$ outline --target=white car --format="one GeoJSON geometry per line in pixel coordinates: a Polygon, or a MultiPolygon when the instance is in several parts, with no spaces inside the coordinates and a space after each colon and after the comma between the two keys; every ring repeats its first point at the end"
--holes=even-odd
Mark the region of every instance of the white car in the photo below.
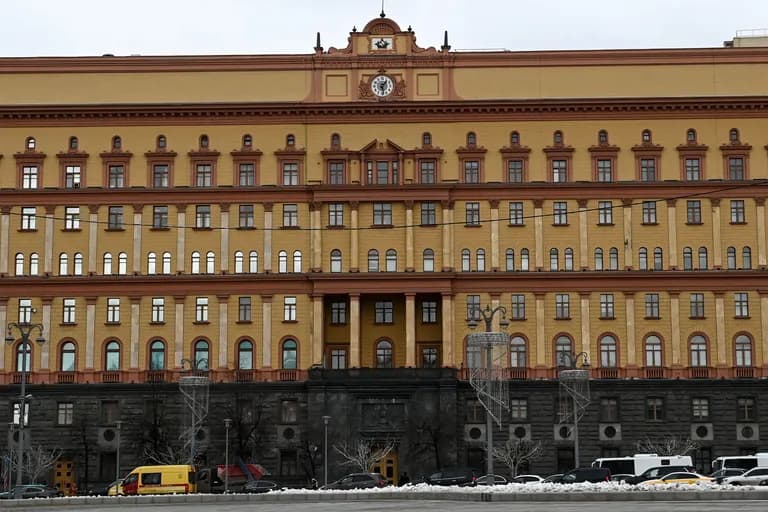
{"type": "Polygon", "coordinates": [[[725,477],[722,481],[723,484],[740,485],[760,485],[761,482],[768,480],[768,467],[757,467],[749,470],[740,475],[725,477]]]}
{"type": "Polygon", "coordinates": [[[524,483],[522,484],[531,483],[541,483],[544,479],[537,475],[518,475],[510,480],[510,483],[524,483]]]}

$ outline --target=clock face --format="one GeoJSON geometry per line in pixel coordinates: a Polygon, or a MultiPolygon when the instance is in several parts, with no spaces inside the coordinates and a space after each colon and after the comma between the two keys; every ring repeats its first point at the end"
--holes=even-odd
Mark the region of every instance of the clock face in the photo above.
{"type": "Polygon", "coordinates": [[[391,37],[376,37],[371,40],[371,50],[388,50],[392,49],[393,41],[391,37]]]}
{"type": "Polygon", "coordinates": [[[393,90],[394,86],[393,80],[389,76],[383,75],[377,75],[372,79],[371,83],[371,87],[373,94],[379,97],[385,97],[391,94],[393,90]]]}

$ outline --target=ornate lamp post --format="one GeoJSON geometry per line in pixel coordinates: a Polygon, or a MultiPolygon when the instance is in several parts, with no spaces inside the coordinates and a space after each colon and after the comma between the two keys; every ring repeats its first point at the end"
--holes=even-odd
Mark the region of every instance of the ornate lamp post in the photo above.
{"type": "Polygon", "coordinates": [[[232,424],[232,420],[231,418],[224,419],[225,433],[225,487],[224,492],[228,494],[229,478],[229,434],[232,424]]]}
{"type": "Polygon", "coordinates": [[[323,460],[324,464],[324,486],[328,486],[328,426],[331,416],[325,414],[322,418],[324,423],[324,442],[323,446],[324,450],[323,460]]]}
{"type": "MultiPolygon", "coordinates": [[[[471,345],[486,348],[485,356],[486,374],[486,390],[492,390],[492,359],[494,346],[508,343],[507,334],[493,331],[492,321],[497,312],[502,314],[498,325],[505,330],[509,325],[506,315],[506,308],[502,305],[491,308],[489,304],[483,309],[478,309],[477,312],[485,324],[485,332],[476,334],[470,334],[469,341],[471,345]]],[[[488,475],[493,475],[493,439],[492,414],[486,405],[486,438],[487,444],[486,469],[488,475]]],[[[468,327],[473,330],[477,328],[479,323],[475,315],[467,320],[468,327]]],[[[494,485],[493,477],[490,477],[490,485],[494,485]]]]}
{"type": "MultiPolygon", "coordinates": [[[[26,388],[27,358],[29,353],[31,360],[30,336],[36,329],[39,335],[35,340],[40,346],[46,341],[43,335],[43,325],[38,323],[31,323],[28,321],[8,322],[5,341],[10,344],[17,340],[12,331],[17,330],[21,340],[21,366],[20,370],[21,376],[19,400],[19,411],[18,442],[16,468],[16,485],[21,485],[23,476],[24,444],[24,430],[27,413],[27,407],[26,403],[31,396],[26,395],[26,388]]],[[[28,315],[21,316],[26,320],[31,320],[31,315],[37,311],[33,308],[28,315]]]]}
{"type": "Polygon", "coordinates": [[[121,430],[123,422],[119,420],[115,422],[116,438],[117,445],[116,446],[116,466],[115,481],[120,481],[120,460],[121,430]]]}
{"type": "Polygon", "coordinates": [[[589,380],[589,357],[586,352],[582,352],[575,354],[571,352],[561,352],[559,358],[558,378],[561,386],[561,390],[565,390],[571,398],[572,402],[574,449],[574,459],[575,467],[578,468],[580,464],[579,457],[579,443],[578,422],[583,412],[586,408],[590,401],[589,380]],[[581,358],[582,363],[580,368],[577,368],[578,363],[581,358]]]}

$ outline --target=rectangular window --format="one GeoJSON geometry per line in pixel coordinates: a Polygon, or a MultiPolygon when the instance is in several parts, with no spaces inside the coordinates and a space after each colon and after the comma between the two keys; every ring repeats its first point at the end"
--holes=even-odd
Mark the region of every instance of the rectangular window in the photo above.
{"type": "Polygon", "coordinates": [[[694,421],[706,421],[709,417],[709,400],[706,398],[692,398],[692,417],[694,421]]]}
{"type": "Polygon", "coordinates": [[[347,321],[347,303],[344,301],[335,301],[331,303],[331,316],[330,323],[333,325],[346,325],[347,321]]]}
{"type": "Polygon", "coordinates": [[[603,422],[619,422],[619,404],[617,398],[610,397],[608,398],[600,398],[600,420],[603,422]]]}
{"type": "Polygon", "coordinates": [[[343,185],[345,182],[345,162],[341,161],[334,161],[329,163],[329,183],[333,185],[343,185]]]}
{"type": "Polygon", "coordinates": [[[421,347],[421,363],[420,367],[425,368],[437,368],[439,364],[439,352],[437,347],[421,347]]]}
{"type": "Polygon", "coordinates": [[[704,293],[690,293],[690,318],[704,318],[705,311],[704,306],[704,293]]]}
{"type": "Polygon", "coordinates": [[[250,322],[252,318],[251,311],[251,296],[242,296],[238,298],[238,322],[250,322]]]}
{"type": "Polygon", "coordinates": [[[65,167],[65,188],[79,188],[81,184],[81,167],[76,165],[69,165],[65,167]]]}
{"type": "Polygon", "coordinates": [[[115,324],[120,323],[120,298],[107,298],[107,312],[106,323],[115,324]]]}
{"type": "Polygon", "coordinates": [[[436,181],[436,164],[434,160],[419,160],[420,170],[420,183],[425,184],[434,184],[436,181]]]}
{"type": "Polygon", "coordinates": [[[72,324],[76,323],[76,299],[72,298],[63,298],[63,306],[62,323],[67,324],[72,324]]]}
{"type": "Polygon", "coordinates": [[[479,202],[467,202],[465,206],[465,217],[467,225],[480,225],[480,207],[479,202]]]}
{"type": "Polygon", "coordinates": [[[36,230],[36,207],[22,207],[21,212],[21,230],[36,230]]]}
{"type": "Polygon", "coordinates": [[[467,183],[475,184],[479,183],[479,161],[473,160],[464,160],[464,182],[467,183]]]}
{"type": "Polygon", "coordinates": [[[329,203],[329,226],[344,226],[344,207],[343,203],[329,203]]]}
{"type": "Polygon", "coordinates": [[[756,418],[756,412],[755,399],[748,397],[737,398],[737,421],[754,421],[756,418]]]}
{"type": "Polygon", "coordinates": [[[731,200],[730,203],[731,219],[731,223],[740,224],[745,223],[745,205],[744,200],[731,200]]]}
{"type": "Polygon", "coordinates": [[[570,319],[570,311],[569,294],[556,294],[555,299],[555,315],[556,319],[570,319]]]}
{"type": "Polygon", "coordinates": [[[298,204],[283,204],[283,227],[299,227],[298,210],[298,204]]]}
{"type": "Polygon", "coordinates": [[[210,205],[196,205],[196,216],[195,227],[207,229],[211,227],[211,209],[210,205]]]}
{"type": "Polygon", "coordinates": [[[110,206],[108,210],[108,229],[115,230],[119,230],[123,229],[123,206],[110,206]]]}
{"type": "Polygon", "coordinates": [[[197,323],[208,323],[208,306],[209,304],[208,297],[196,297],[196,314],[195,318],[197,323]]]}
{"type": "Polygon", "coordinates": [[[702,224],[701,207],[701,200],[687,200],[687,224],[702,224]]]}
{"type": "Polygon", "coordinates": [[[480,295],[468,295],[466,304],[467,306],[467,320],[480,320],[481,316],[480,301],[480,295]]]}
{"type": "Polygon", "coordinates": [[[608,159],[597,159],[597,182],[605,183],[613,181],[612,166],[612,160],[608,159]]]}
{"type": "Polygon", "coordinates": [[[346,369],[346,357],[347,351],[344,349],[331,349],[331,369],[346,369]]]}
{"type": "Polygon", "coordinates": [[[252,163],[240,163],[238,169],[238,182],[239,186],[255,186],[255,165],[252,163]]]}
{"type": "Polygon", "coordinates": [[[287,476],[298,475],[299,469],[298,471],[297,451],[294,449],[280,449],[280,463],[279,470],[281,475],[287,476]]]}
{"type": "Polygon", "coordinates": [[[153,228],[159,229],[163,229],[168,228],[168,206],[153,206],[153,228]]]}
{"type": "Polygon", "coordinates": [[[392,207],[391,203],[374,203],[373,208],[373,224],[381,226],[392,226],[392,207]]]}
{"type": "Polygon", "coordinates": [[[23,166],[22,171],[22,189],[37,189],[39,185],[39,170],[37,166],[23,166]]]}
{"type": "Polygon", "coordinates": [[[239,228],[249,229],[255,227],[254,214],[254,206],[250,204],[246,204],[242,205],[239,205],[239,228]]]}
{"type": "Polygon", "coordinates": [[[645,182],[656,181],[657,177],[656,168],[656,158],[645,158],[640,160],[640,181],[645,182]]]}
{"type": "Polygon", "coordinates": [[[298,186],[298,163],[287,163],[283,163],[282,176],[282,184],[286,186],[298,186]]]}
{"type": "Polygon", "coordinates": [[[80,230],[80,207],[65,207],[65,230],[80,230]]]}
{"type": "Polygon", "coordinates": [[[432,300],[423,300],[422,303],[422,323],[427,324],[433,324],[437,323],[437,308],[438,310],[437,302],[432,300]]]}
{"type": "Polygon", "coordinates": [[[685,158],[685,173],[687,181],[701,181],[701,160],[698,158],[685,158]]]}
{"type": "Polygon", "coordinates": [[[561,159],[556,159],[551,161],[552,167],[552,181],[556,183],[562,183],[568,181],[568,177],[567,160],[561,159]]]}
{"type": "Polygon", "coordinates": [[[749,294],[746,292],[734,292],[734,297],[735,317],[740,318],[749,318],[749,294]]]}
{"type": "Polygon", "coordinates": [[[125,188],[125,167],[122,165],[110,165],[108,168],[108,188],[125,188]]]}
{"type": "Polygon", "coordinates": [[[19,299],[18,304],[18,323],[25,324],[31,323],[31,318],[33,309],[31,299],[19,299]]]}
{"type": "MultiPolygon", "coordinates": [[[[376,161],[376,171],[375,184],[380,184],[382,185],[390,183],[390,162],[386,161],[376,161]]],[[[397,172],[396,168],[396,164],[397,163],[393,162],[393,179],[392,184],[397,183],[396,178],[397,172]]]]}
{"type": "Polygon", "coordinates": [[[119,420],[120,416],[119,402],[116,400],[105,400],[101,402],[101,412],[100,416],[102,424],[109,425],[115,424],[115,422],[119,420]]]}
{"type": "Polygon", "coordinates": [[[527,399],[523,398],[518,398],[516,399],[510,399],[510,419],[516,422],[523,421],[528,419],[528,403],[527,399]]]}
{"type": "Polygon", "coordinates": [[[612,201],[598,201],[598,223],[601,225],[613,225],[613,218],[612,214],[613,212],[612,201]]]}
{"type": "Polygon", "coordinates": [[[646,398],[646,420],[651,421],[664,421],[664,402],[663,398],[646,398]]]}
{"type": "Polygon", "coordinates": [[[649,293],[645,295],[645,314],[646,318],[651,319],[658,319],[660,316],[660,298],[658,293],[649,293]]]}
{"type": "Polygon", "coordinates": [[[390,324],[394,323],[393,314],[393,301],[377,301],[375,304],[375,323],[380,324],[390,324]]]}
{"type": "Polygon", "coordinates": [[[74,404],[71,402],[61,402],[57,404],[57,425],[72,425],[74,417],[74,404]]]}
{"type": "Polygon", "coordinates": [[[614,312],[614,294],[600,294],[600,315],[601,319],[612,319],[615,317],[614,312]]]}
{"type": "Polygon", "coordinates": [[[421,225],[436,225],[436,203],[427,201],[420,203],[421,219],[421,225]]]}
{"type": "Polygon", "coordinates": [[[657,210],[655,201],[642,201],[642,224],[657,224],[657,210]]]}
{"type": "MultiPolygon", "coordinates": [[[[22,416],[21,409],[21,404],[18,402],[13,402],[13,409],[12,414],[13,418],[12,421],[14,425],[19,425],[22,416]]],[[[24,405],[23,421],[25,426],[29,426],[29,412],[30,406],[29,401],[26,401],[24,405]]]]}
{"type": "Polygon", "coordinates": [[[555,201],[553,204],[553,225],[568,225],[568,209],[567,202],[563,201],[555,201]]]}
{"type": "Polygon", "coordinates": [[[213,174],[213,170],[211,164],[197,164],[195,171],[195,187],[210,187],[214,184],[212,182],[213,174]]]}
{"type": "Polygon", "coordinates": [[[522,183],[524,179],[523,172],[524,167],[523,160],[519,159],[510,159],[508,162],[508,183],[522,183]]]}
{"type": "Polygon", "coordinates": [[[168,164],[159,164],[153,166],[153,188],[165,188],[169,187],[169,182],[170,172],[168,164]]]}
{"type": "Polygon", "coordinates": [[[525,305],[525,294],[512,294],[511,299],[511,318],[514,320],[523,320],[526,318],[525,305]]]}
{"type": "Polygon", "coordinates": [[[294,296],[285,296],[284,299],[284,321],[297,321],[297,298],[294,296]]]}
{"type": "Polygon", "coordinates": [[[152,302],[151,323],[164,323],[164,297],[152,297],[152,302]]]}
{"type": "Polygon", "coordinates": [[[728,178],[731,180],[745,180],[744,161],[743,157],[728,157],[728,178]]]}
{"type": "Polygon", "coordinates": [[[298,410],[299,412],[298,402],[295,400],[281,400],[281,423],[288,424],[297,423],[298,419],[298,410]]]}
{"type": "Polygon", "coordinates": [[[519,226],[524,225],[524,209],[523,202],[509,202],[509,224],[519,226]]]}

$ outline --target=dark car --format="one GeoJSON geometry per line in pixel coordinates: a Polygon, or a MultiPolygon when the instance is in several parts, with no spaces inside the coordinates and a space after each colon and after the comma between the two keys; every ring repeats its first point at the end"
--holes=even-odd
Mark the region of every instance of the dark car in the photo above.
{"type": "Polygon", "coordinates": [[[639,475],[626,479],[625,481],[630,484],[638,484],[645,481],[653,479],[658,479],[669,474],[679,472],[690,472],[694,470],[694,468],[687,466],[669,465],[671,466],[659,466],[650,468],[639,475]]]}
{"type": "Polygon", "coordinates": [[[501,475],[493,474],[487,474],[476,478],[476,485],[505,485],[510,482],[508,482],[507,478],[501,475]]]}
{"type": "Polygon", "coordinates": [[[438,485],[449,486],[453,485],[464,486],[475,486],[477,481],[477,476],[474,470],[468,467],[447,467],[425,478],[425,483],[433,485],[438,485]]]}
{"type": "Polygon", "coordinates": [[[336,481],[322,487],[322,489],[331,490],[340,490],[366,488],[374,488],[385,487],[388,483],[387,479],[378,473],[356,473],[347,475],[336,481]]]}
{"type": "Polygon", "coordinates": [[[243,486],[243,492],[250,493],[264,493],[276,490],[280,490],[280,488],[276,482],[267,480],[256,480],[245,483],[243,486]]]}
{"type": "Polygon", "coordinates": [[[593,467],[584,467],[573,469],[563,474],[558,483],[568,484],[573,483],[589,482],[593,483],[606,482],[610,481],[611,474],[609,468],[593,467]]]}
{"type": "Polygon", "coordinates": [[[63,493],[58,489],[41,484],[29,484],[16,486],[9,491],[0,494],[0,499],[13,499],[36,498],[43,498],[62,497],[63,493]]]}

